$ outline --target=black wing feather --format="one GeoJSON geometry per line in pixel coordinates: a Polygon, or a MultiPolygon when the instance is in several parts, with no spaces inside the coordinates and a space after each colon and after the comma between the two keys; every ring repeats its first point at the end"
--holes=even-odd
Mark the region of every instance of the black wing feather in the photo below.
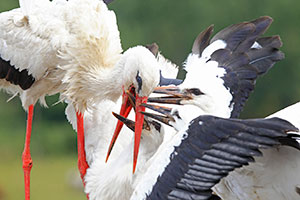
{"type": "Polygon", "coordinates": [[[250,94],[254,89],[256,83],[256,79],[261,75],[266,73],[274,64],[284,58],[284,54],[278,50],[282,45],[282,43],[279,36],[265,37],[260,36],[267,31],[273,20],[269,16],[264,16],[252,21],[232,25],[218,32],[211,40],[209,38],[213,30],[212,26],[207,29],[198,36],[195,41],[193,46],[192,53],[201,55],[204,49],[210,44],[217,40],[223,40],[226,44],[226,48],[217,50],[211,55],[211,60],[218,62],[219,67],[224,68],[226,72],[222,78],[224,81],[224,86],[231,91],[230,92],[233,98],[229,106],[233,109],[231,113],[231,118],[237,118],[242,110],[250,94]],[[253,48],[255,41],[261,48],[253,48]]]}
{"type": "Polygon", "coordinates": [[[284,54],[277,49],[282,45],[280,38],[278,36],[263,38],[258,39],[257,37],[264,32],[269,26],[272,21],[268,18],[263,17],[256,21],[260,21],[259,26],[259,31],[255,31],[251,34],[242,42],[236,47],[236,50],[234,50],[229,53],[230,47],[223,50],[218,50],[221,52],[215,52],[212,56],[212,60],[219,62],[219,67],[223,67],[226,71],[226,73],[223,78],[225,87],[229,89],[233,97],[231,104],[233,108],[230,116],[234,118],[238,117],[251,93],[254,89],[258,76],[264,74],[277,62],[284,58],[284,54]],[[260,48],[251,48],[255,41],[262,47],[260,48]],[[224,59],[224,55],[227,55],[227,60],[224,59]]]}
{"type": "Polygon", "coordinates": [[[15,66],[10,65],[10,63],[11,62],[3,60],[0,56],[0,79],[4,79],[12,84],[17,85],[18,85],[24,90],[26,90],[30,88],[35,81],[35,79],[31,76],[33,75],[29,75],[27,70],[25,69],[21,71],[21,72],[14,67],[15,66]]]}
{"type": "MultiPolygon", "coordinates": [[[[198,199],[206,200],[211,199],[218,199],[218,197],[212,194],[211,188],[219,182],[223,178],[227,176],[229,172],[235,169],[254,161],[253,156],[263,156],[259,149],[262,148],[270,148],[279,143],[282,139],[292,141],[286,133],[289,131],[298,131],[298,129],[288,122],[278,118],[249,120],[227,119],[210,116],[200,116],[192,121],[187,131],[187,136],[175,150],[172,155],[170,163],[166,167],[162,175],[158,178],[156,183],[153,187],[152,191],[147,197],[148,200],[168,199],[179,199],[183,200],[198,199]]],[[[292,144],[284,142],[288,145],[292,144]]]]}
{"type": "Polygon", "coordinates": [[[204,49],[208,46],[210,42],[210,38],[213,31],[213,25],[211,25],[205,30],[199,34],[195,40],[193,45],[192,52],[194,54],[199,54],[199,56],[201,56],[204,49]]]}

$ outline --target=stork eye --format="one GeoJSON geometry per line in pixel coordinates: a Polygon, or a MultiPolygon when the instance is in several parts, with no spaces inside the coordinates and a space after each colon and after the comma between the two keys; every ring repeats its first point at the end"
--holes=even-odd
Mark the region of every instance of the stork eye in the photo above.
{"type": "Polygon", "coordinates": [[[202,92],[197,88],[190,88],[192,89],[187,89],[187,92],[191,93],[197,96],[200,95],[205,94],[202,92]]]}
{"type": "Polygon", "coordinates": [[[139,71],[138,71],[136,76],[136,80],[138,84],[138,86],[137,90],[140,91],[142,88],[142,79],[139,75],[139,71]]]}

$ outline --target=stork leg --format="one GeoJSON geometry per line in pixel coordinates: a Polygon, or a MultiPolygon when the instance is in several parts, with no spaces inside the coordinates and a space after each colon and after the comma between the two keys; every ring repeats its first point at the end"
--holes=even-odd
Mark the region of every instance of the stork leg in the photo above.
{"type": "Polygon", "coordinates": [[[27,126],[26,130],[26,134],[24,150],[22,154],[23,168],[24,173],[25,189],[25,200],[30,200],[30,174],[32,166],[32,161],[30,151],[30,141],[31,137],[32,123],[34,106],[32,105],[30,105],[28,109],[27,126]]]}
{"type": "MultiPolygon", "coordinates": [[[[88,165],[86,159],[85,147],[84,136],[84,121],[83,114],[79,112],[76,113],[77,117],[77,145],[78,151],[78,166],[82,181],[83,181],[83,185],[85,186],[84,177],[89,166],[88,165]]],[[[87,197],[89,200],[88,194],[87,197]]]]}

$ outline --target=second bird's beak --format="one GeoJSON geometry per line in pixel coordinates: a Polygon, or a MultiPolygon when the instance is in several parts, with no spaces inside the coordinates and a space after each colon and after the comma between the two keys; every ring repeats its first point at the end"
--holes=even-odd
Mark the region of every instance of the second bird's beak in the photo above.
{"type": "Polygon", "coordinates": [[[166,96],[157,97],[153,97],[149,98],[149,102],[152,103],[170,104],[174,104],[181,105],[181,101],[185,100],[189,100],[193,98],[192,97],[191,95],[180,90],[181,89],[175,86],[168,86],[166,87],[159,87],[155,88],[154,93],[166,95],[166,96]]]}
{"type": "MultiPolygon", "coordinates": [[[[142,105],[146,103],[147,103],[148,97],[146,96],[140,96],[136,93],[135,102],[131,102],[133,101],[131,97],[128,95],[133,95],[135,94],[134,90],[130,89],[129,94],[125,92],[123,92],[122,104],[120,112],[120,115],[125,118],[127,118],[134,105],[136,114],[135,119],[135,131],[134,145],[133,166],[133,173],[135,172],[137,161],[138,155],[141,136],[142,131],[144,123],[144,116],[142,113],[143,111],[144,113],[146,108],[142,105]]],[[[118,120],[116,128],[109,147],[106,159],[106,163],[107,162],[113,147],[116,141],[123,126],[123,122],[119,121],[118,120]]]]}
{"type": "MultiPolygon", "coordinates": [[[[124,89],[123,87],[122,103],[120,111],[120,115],[125,118],[127,118],[130,112],[133,107],[132,103],[130,102],[130,98],[128,94],[124,91],[124,89]]],[[[113,148],[116,141],[123,126],[123,122],[122,122],[118,120],[113,136],[109,147],[106,159],[106,163],[107,162],[113,148]]],[[[134,88],[133,86],[129,89],[129,93],[134,94],[134,88]]]]}

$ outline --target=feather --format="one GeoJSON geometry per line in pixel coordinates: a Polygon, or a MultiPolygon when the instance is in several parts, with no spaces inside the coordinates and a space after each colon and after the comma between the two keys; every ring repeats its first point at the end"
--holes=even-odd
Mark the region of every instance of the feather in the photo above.
{"type": "Polygon", "coordinates": [[[23,16],[28,16],[32,10],[33,4],[34,4],[34,0],[19,0],[19,4],[23,14],[25,15],[23,16]]]}

